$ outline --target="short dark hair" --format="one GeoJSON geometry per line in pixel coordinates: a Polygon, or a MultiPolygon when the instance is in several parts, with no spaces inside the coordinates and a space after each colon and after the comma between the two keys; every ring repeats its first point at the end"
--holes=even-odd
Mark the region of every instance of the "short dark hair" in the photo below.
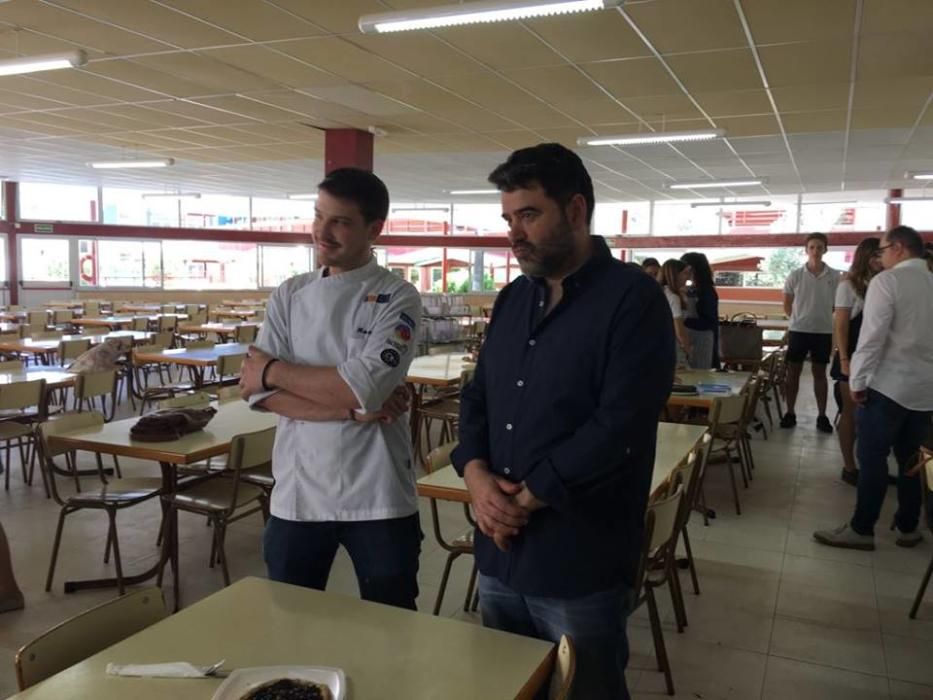
{"type": "Polygon", "coordinates": [[[578,193],[583,196],[587,206],[587,225],[591,224],[595,202],[592,181],[580,157],[571,150],[558,143],[543,143],[535,146],[514,151],[505,162],[496,167],[488,177],[488,181],[493,184],[501,191],[511,192],[517,189],[525,189],[536,183],[542,187],[547,196],[563,207],[578,193]]]}
{"type": "Polygon", "coordinates": [[[657,258],[652,257],[648,257],[641,261],[641,267],[644,268],[650,266],[662,267],[661,266],[657,258]]]}
{"type": "Polygon", "coordinates": [[[889,243],[900,243],[908,252],[917,257],[924,257],[924,243],[918,232],[911,227],[902,225],[892,228],[886,235],[889,243]]]}
{"type": "Polygon", "coordinates": [[[813,232],[807,235],[805,242],[805,246],[807,246],[811,240],[817,240],[822,242],[824,246],[824,249],[828,249],[829,245],[828,237],[824,234],[819,232],[813,232]]]}
{"type": "Polygon", "coordinates": [[[372,172],[358,168],[347,167],[333,170],[318,184],[318,188],[337,198],[352,201],[357,205],[367,225],[377,220],[386,220],[389,212],[389,193],[383,181],[372,172]]]}

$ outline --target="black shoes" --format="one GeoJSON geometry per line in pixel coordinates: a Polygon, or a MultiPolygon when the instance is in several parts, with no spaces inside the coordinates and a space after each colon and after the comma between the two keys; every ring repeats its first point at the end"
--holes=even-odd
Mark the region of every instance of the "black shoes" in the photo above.
{"type": "Polygon", "coordinates": [[[858,469],[850,470],[843,468],[841,474],[841,480],[844,482],[853,486],[857,486],[858,482],[858,478],[859,474],[858,469]]]}
{"type": "Polygon", "coordinates": [[[831,423],[826,415],[820,415],[817,419],[816,423],[816,427],[818,431],[828,434],[833,434],[833,427],[831,423]]]}
{"type": "Polygon", "coordinates": [[[790,412],[786,412],[782,417],[780,423],[780,428],[791,428],[796,426],[796,417],[795,413],[790,412]]]}

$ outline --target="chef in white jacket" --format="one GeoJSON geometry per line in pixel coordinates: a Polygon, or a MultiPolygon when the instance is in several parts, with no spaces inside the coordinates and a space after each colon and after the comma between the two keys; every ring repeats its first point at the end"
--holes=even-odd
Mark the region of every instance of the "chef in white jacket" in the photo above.
{"type": "Polygon", "coordinates": [[[280,414],[273,452],[273,471],[276,481],[271,500],[271,515],[264,534],[264,556],[271,579],[324,590],[338,546],[345,546],[352,560],[363,599],[415,609],[421,535],[416,490],[404,379],[415,353],[417,326],[421,316],[421,297],[413,286],[377,264],[370,250],[388,215],[389,196],[383,181],[368,171],[346,167],[330,172],[319,185],[313,233],[318,270],[288,279],[271,294],[261,334],[243,364],[240,383],[243,397],[254,407],[280,414]]]}

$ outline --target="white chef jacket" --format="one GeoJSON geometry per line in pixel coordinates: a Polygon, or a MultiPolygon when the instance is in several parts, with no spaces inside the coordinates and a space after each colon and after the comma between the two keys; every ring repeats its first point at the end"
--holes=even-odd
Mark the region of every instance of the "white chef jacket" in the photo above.
{"type": "Polygon", "coordinates": [[[857,348],[851,359],[849,383],[852,392],[872,388],[909,410],[933,411],[933,276],[922,258],[910,258],[875,276],[868,287],[857,348]]]}
{"type": "MultiPolygon", "coordinates": [[[[256,345],[279,359],[305,365],[335,367],[365,411],[378,411],[394,389],[403,383],[416,350],[417,326],[421,318],[421,297],[412,285],[372,261],[360,268],[325,278],[323,269],[291,278],[278,287],[269,298],[265,320],[256,345]]],[[[291,521],[352,521],[387,519],[408,516],[418,511],[409,422],[404,415],[391,424],[345,421],[323,422],[302,421],[279,416],[272,461],[275,483],[271,499],[271,514],[291,521]]],[[[253,406],[275,392],[266,392],[250,397],[253,406]]]]}

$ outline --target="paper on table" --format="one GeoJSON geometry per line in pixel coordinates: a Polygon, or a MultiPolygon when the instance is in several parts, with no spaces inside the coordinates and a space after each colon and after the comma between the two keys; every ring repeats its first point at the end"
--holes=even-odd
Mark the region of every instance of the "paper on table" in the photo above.
{"type": "Polygon", "coordinates": [[[189,678],[206,677],[206,670],[212,667],[201,667],[185,662],[172,662],[170,663],[148,664],[130,664],[122,665],[109,663],[106,668],[107,675],[141,677],[180,678],[189,678]]]}

